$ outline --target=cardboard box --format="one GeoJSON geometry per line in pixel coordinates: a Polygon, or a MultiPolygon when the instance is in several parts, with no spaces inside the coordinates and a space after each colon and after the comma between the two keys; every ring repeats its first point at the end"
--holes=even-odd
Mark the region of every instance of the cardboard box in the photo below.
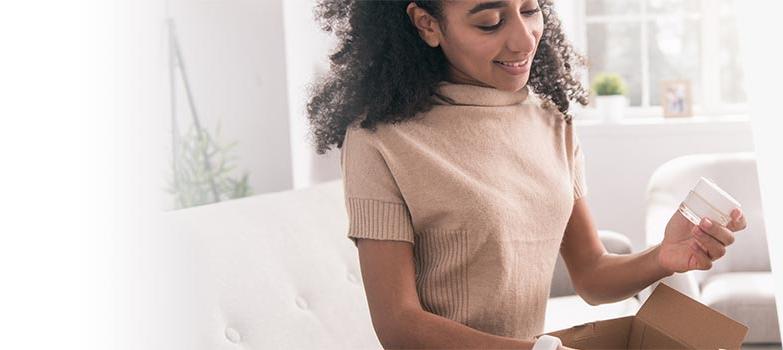
{"type": "Polygon", "coordinates": [[[546,333],[560,338],[565,346],[582,349],[739,349],[748,331],[748,327],[710,308],[664,284],[660,283],[634,317],[630,316],[587,323],[567,329],[546,333]]]}

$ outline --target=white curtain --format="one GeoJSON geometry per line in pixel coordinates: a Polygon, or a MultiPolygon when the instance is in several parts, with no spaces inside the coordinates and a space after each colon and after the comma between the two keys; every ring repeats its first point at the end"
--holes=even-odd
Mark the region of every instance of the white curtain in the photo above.
{"type": "Polygon", "coordinates": [[[776,295],[779,324],[783,324],[783,256],[783,236],[783,194],[783,185],[780,181],[783,177],[783,122],[783,109],[781,105],[781,84],[783,84],[783,48],[780,44],[780,33],[783,33],[783,22],[779,19],[783,6],[779,1],[750,0],[752,1],[737,1],[737,6],[743,59],[746,77],[745,81],[750,107],[763,207],[773,273],[776,281],[776,295]]]}

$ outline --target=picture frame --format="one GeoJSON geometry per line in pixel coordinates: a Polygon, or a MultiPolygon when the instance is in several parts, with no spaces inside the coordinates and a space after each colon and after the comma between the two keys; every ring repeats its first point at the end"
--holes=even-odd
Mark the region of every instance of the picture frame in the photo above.
{"type": "Polygon", "coordinates": [[[688,117],[692,116],[692,101],[691,80],[665,80],[661,82],[661,105],[663,108],[663,114],[665,118],[682,117],[688,117]]]}

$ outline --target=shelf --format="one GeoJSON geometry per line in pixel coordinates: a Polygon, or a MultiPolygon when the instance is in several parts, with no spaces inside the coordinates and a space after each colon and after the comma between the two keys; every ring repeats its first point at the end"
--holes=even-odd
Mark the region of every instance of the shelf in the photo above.
{"type": "Polygon", "coordinates": [[[726,115],[722,116],[700,116],[677,118],[629,118],[616,123],[590,119],[581,120],[575,119],[574,124],[581,134],[620,137],[626,136],[631,137],[642,135],[667,135],[671,136],[685,134],[709,134],[724,135],[728,137],[735,135],[752,134],[750,119],[747,115],[726,115]]]}
{"type": "Polygon", "coordinates": [[[574,120],[575,125],[593,126],[597,125],[604,126],[642,125],[670,125],[693,124],[733,123],[748,123],[751,119],[746,115],[723,115],[719,116],[704,116],[682,117],[673,118],[653,117],[637,117],[627,118],[617,122],[611,122],[594,119],[580,119],[577,116],[574,120]]]}

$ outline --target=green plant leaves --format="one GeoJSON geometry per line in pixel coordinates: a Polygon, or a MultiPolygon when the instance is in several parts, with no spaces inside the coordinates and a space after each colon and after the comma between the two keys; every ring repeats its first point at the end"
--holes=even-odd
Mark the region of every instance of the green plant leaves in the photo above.
{"type": "Polygon", "coordinates": [[[607,73],[600,73],[594,78],[592,86],[593,91],[599,96],[618,95],[624,95],[627,90],[626,85],[623,79],[619,74],[607,73]]]}
{"type": "MultiPolygon", "coordinates": [[[[252,195],[252,190],[249,185],[249,175],[246,171],[237,179],[231,177],[231,173],[238,167],[232,163],[238,158],[228,153],[239,143],[235,141],[227,145],[222,145],[216,142],[206,130],[199,130],[195,125],[191,125],[184,136],[177,139],[176,150],[172,164],[172,176],[168,183],[166,191],[174,196],[175,209],[179,209],[223,201],[252,195]]],[[[220,135],[220,123],[218,121],[215,134],[220,135]]]]}

